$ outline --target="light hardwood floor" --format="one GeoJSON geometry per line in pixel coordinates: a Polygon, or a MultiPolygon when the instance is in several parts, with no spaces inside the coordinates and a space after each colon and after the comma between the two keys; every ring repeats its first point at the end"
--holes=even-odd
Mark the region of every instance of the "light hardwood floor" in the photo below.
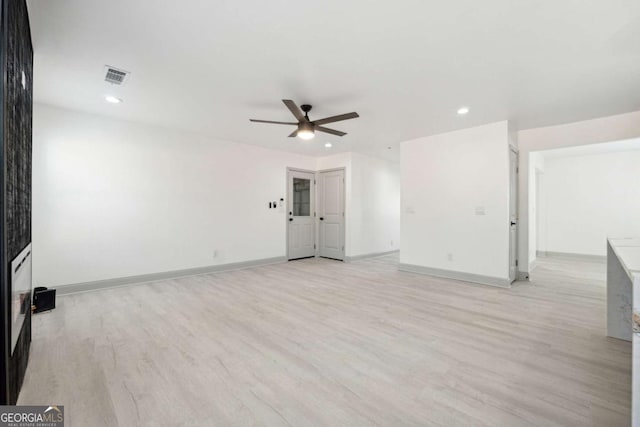
{"type": "Polygon", "coordinates": [[[19,404],[64,404],[68,426],[131,425],[345,425],[382,425],[513,426],[526,425],[621,426],[630,424],[630,343],[605,337],[605,264],[549,259],[541,261],[530,283],[522,282],[507,290],[396,271],[396,255],[347,264],[323,259],[311,259],[263,267],[165,281],[61,297],[55,311],[34,316],[31,358],[19,404]]]}

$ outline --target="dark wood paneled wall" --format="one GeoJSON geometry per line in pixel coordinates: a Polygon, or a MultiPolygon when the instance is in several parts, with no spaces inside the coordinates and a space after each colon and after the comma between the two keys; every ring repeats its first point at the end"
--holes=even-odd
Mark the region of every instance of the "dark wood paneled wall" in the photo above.
{"type": "MultiPolygon", "coordinates": [[[[0,389],[0,399],[3,404],[15,404],[27,366],[31,336],[31,313],[28,309],[15,349],[11,349],[11,286],[10,263],[31,241],[31,181],[32,155],[33,53],[28,15],[25,0],[0,0],[2,12],[0,50],[0,68],[1,72],[0,105],[0,165],[2,169],[0,176],[0,275],[0,306],[2,326],[0,334],[0,339],[3,345],[2,354],[2,383],[0,389]]],[[[25,306],[30,307],[30,297],[25,306]]]]}

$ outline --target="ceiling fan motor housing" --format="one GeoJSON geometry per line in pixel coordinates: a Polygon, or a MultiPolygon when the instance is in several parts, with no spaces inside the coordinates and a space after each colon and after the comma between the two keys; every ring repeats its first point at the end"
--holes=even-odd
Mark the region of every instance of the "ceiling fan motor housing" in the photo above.
{"type": "Polygon", "coordinates": [[[298,131],[307,131],[314,132],[315,130],[315,126],[309,122],[300,122],[298,125],[298,131]]]}

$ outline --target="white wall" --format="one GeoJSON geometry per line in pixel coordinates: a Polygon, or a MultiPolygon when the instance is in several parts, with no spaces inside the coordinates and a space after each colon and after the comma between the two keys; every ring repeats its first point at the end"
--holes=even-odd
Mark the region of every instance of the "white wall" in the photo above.
{"type": "Polygon", "coordinates": [[[508,125],[506,121],[405,142],[401,146],[401,263],[422,267],[441,269],[508,280],[509,274],[509,146],[508,125]],[[477,215],[477,208],[484,209],[484,215],[477,215]],[[453,259],[448,261],[448,254],[452,254],[453,259]]]}
{"type": "MultiPolygon", "coordinates": [[[[536,237],[529,228],[533,224],[529,219],[529,182],[529,152],[565,147],[630,139],[640,136],[640,111],[630,113],[561,125],[527,130],[518,132],[519,161],[520,170],[519,195],[519,260],[530,259],[529,252],[529,235],[536,237]]],[[[522,273],[528,273],[528,263],[521,262],[519,268],[522,273]]]]}
{"type": "Polygon", "coordinates": [[[317,159],[248,145],[215,140],[190,133],[137,124],[35,104],[34,109],[33,184],[33,218],[34,286],[43,285],[51,286],[284,256],[286,251],[284,210],[268,209],[268,202],[285,196],[286,166],[315,169],[317,159]]]}
{"type": "Polygon", "coordinates": [[[606,237],[621,237],[640,236],[640,150],[572,157],[546,158],[543,176],[544,190],[541,196],[546,202],[547,210],[539,213],[541,220],[547,225],[547,229],[539,232],[545,234],[546,247],[539,249],[543,251],[606,256],[606,237]]]}
{"type": "Polygon", "coordinates": [[[140,124],[38,104],[34,104],[33,167],[33,215],[34,285],[53,286],[286,256],[286,209],[268,209],[268,202],[286,198],[286,167],[313,170],[346,167],[346,256],[354,256],[399,249],[399,173],[397,165],[366,156],[347,153],[315,158],[214,139],[191,133],[140,124]]]}

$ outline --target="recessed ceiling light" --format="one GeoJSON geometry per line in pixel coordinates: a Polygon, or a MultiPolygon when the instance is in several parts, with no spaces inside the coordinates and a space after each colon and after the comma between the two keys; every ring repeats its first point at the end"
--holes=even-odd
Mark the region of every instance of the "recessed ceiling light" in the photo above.
{"type": "Polygon", "coordinates": [[[458,115],[464,115],[468,113],[469,112],[469,108],[467,107],[462,107],[458,109],[457,112],[458,115]]]}
{"type": "Polygon", "coordinates": [[[117,104],[122,102],[122,99],[116,97],[111,95],[107,95],[106,94],[105,99],[107,102],[117,104]]]}
{"type": "Polygon", "coordinates": [[[325,148],[330,148],[332,147],[332,143],[328,142],[324,144],[325,148]]]}

